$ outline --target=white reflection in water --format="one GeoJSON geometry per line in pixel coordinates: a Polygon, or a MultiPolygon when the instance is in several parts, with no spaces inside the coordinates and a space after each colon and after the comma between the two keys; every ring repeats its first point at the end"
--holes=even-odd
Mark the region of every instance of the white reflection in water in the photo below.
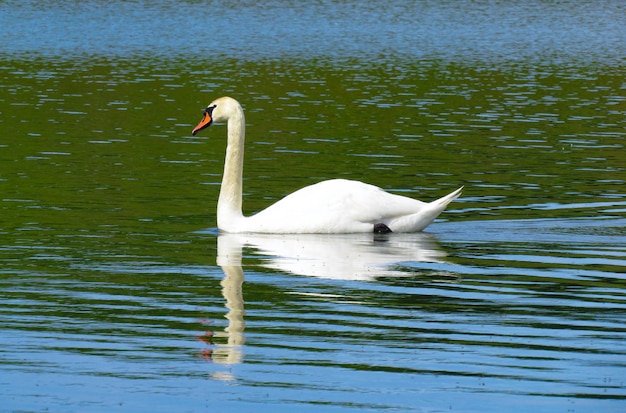
{"type": "Polygon", "coordinates": [[[218,237],[218,265],[241,265],[242,248],[253,247],[258,254],[267,257],[261,263],[264,267],[286,273],[331,279],[371,281],[378,277],[406,275],[391,266],[405,261],[418,262],[442,262],[445,253],[438,248],[435,237],[427,233],[395,234],[378,236],[373,234],[348,234],[328,235],[312,234],[290,235],[250,234],[223,234],[218,237]]]}
{"type": "MultiPolygon", "coordinates": [[[[244,247],[253,247],[259,255],[268,257],[261,262],[266,268],[292,274],[333,279],[367,281],[383,276],[410,275],[399,270],[390,268],[401,262],[433,262],[442,263],[445,253],[438,248],[435,237],[426,233],[392,235],[356,234],[324,235],[318,234],[279,235],[267,234],[222,234],[217,237],[217,263],[222,269],[225,276],[221,283],[223,295],[226,301],[228,326],[221,332],[215,332],[213,337],[227,338],[226,344],[216,345],[205,353],[206,358],[220,364],[236,364],[243,361],[242,347],[245,343],[245,314],[243,294],[244,275],[242,261],[244,247]]],[[[221,380],[235,380],[231,372],[218,372],[212,377],[221,380]]]]}
{"type": "MultiPolygon", "coordinates": [[[[244,334],[245,324],[244,317],[245,313],[242,287],[244,280],[244,275],[241,265],[222,265],[221,267],[226,277],[221,281],[222,293],[226,301],[226,307],[228,310],[226,317],[228,324],[224,331],[214,333],[214,337],[225,337],[228,342],[224,345],[218,345],[205,354],[208,358],[217,363],[224,364],[233,364],[240,363],[243,358],[242,346],[246,343],[244,334]]],[[[217,378],[224,380],[230,380],[235,378],[222,372],[217,378]]]]}

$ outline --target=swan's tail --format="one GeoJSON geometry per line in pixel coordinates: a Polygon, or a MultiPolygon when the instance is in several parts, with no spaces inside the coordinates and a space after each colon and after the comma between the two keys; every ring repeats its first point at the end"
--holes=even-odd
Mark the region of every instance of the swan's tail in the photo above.
{"type": "Polygon", "coordinates": [[[417,213],[399,218],[391,222],[389,226],[393,232],[418,232],[423,230],[429,225],[444,211],[448,204],[461,195],[463,187],[460,188],[449,194],[427,204],[417,213]]]}
{"type": "Polygon", "coordinates": [[[443,211],[448,204],[460,196],[464,187],[463,186],[449,194],[430,203],[431,204],[436,204],[442,206],[442,208],[440,212],[443,211]]]}

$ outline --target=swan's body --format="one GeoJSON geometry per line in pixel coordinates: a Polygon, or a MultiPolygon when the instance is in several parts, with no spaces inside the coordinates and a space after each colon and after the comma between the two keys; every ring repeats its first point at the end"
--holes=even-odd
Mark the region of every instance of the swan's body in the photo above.
{"type": "Polygon", "coordinates": [[[233,233],[347,233],[374,232],[418,232],[428,226],[446,207],[449,203],[460,195],[462,187],[435,201],[428,203],[402,196],[388,193],[380,188],[362,182],[342,179],[329,180],[305,187],[289,195],[267,208],[249,217],[242,216],[242,180],[245,133],[245,121],[242,108],[236,100],[226,97],[213,101],[207,108],[203,119],[193,131],[193,135],[215,122],[227,121],[228,139],[223,178],[217,208],[217,223],[220,230],[233,233]]]}

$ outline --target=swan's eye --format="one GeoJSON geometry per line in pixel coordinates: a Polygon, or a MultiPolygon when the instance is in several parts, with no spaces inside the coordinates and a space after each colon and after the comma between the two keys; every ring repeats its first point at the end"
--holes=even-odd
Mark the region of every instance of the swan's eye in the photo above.
{"type": "Polygon", "coordinates": [[[209,106],[201,112],[208,114],[210,116],[212,116],[212,113],[216,106],[217,105],[212,105],[214,106],[209,106]]]}

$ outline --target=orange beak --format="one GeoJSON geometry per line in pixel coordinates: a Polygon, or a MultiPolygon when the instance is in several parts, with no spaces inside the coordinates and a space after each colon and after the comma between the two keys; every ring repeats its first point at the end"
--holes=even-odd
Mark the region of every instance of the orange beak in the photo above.
{"type": "Polygon", "coordinates": [[[210,126],[212,122],[212,120],[210,110],[208,110],[208,109],[204,111],[204,115],[203,118],[197,126],[193,129],[192,134],[193,135],[195,136],[198,132],[210,126]]]}

